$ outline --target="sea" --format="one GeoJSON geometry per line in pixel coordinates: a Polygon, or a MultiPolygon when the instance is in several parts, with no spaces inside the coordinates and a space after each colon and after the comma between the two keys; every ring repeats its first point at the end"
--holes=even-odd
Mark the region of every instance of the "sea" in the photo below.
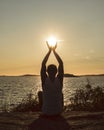
{"type": "MultiPolygon", "coordinates": [[[[38,91],[41,91],[41,81],[40,76],[0,76],[0,111],[1,113],[4,109],[5,107],[6,111],[9,111],[14,107],[22,102],[27,99],[28,95],[31,93],[34,99],[35,97],[36,99],[38,91]]],[[[64,103],[67,104],[70,102],[70,97],[73,96],[73,95],[77,89],[85,89],[85,87],[89,82],[92,87],[93,88],[98,86],[103,88],[104,90],[104,76],[81,76],[79,77],[64,77],[63,85],[64,103]]]]}

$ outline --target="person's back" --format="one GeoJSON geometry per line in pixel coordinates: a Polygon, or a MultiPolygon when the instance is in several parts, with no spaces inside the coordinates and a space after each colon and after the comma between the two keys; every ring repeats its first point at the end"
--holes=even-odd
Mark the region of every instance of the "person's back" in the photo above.
{"type": "Polygon", "coordinates": [[[45,57],[42,63],[41,72],[42,87],[43,91],[43,101],[42,110],[43,114],[50,115],[56,115],[61,113],[63,105],[63,100],[62,102],[63,98],[62,92],[63,82],[63,63],[61,59],[58,54],[57,54],[55,50],[56,49],[56,45],[55,48],[51,48],[48,44],[49,50],[49,51],[45,57]],[[58,70],[56,66],[52,64],[48,66],[47,70],[46,67],[46,63],[52,50],[53,50],[53,52],[59,64],[58,70]]]}
{"type": "Polygon", "coordinates": [[[58,78],[57,76],[54,81],[51,81],[49,77],[47,77],[44,85],[43,86],[43,104],[42,109],[43,113],[47,113],[49,115],[55,115],[61,113],[63,105],[62,102],[63,102],[62,99],[62,87],[58,78]]]}

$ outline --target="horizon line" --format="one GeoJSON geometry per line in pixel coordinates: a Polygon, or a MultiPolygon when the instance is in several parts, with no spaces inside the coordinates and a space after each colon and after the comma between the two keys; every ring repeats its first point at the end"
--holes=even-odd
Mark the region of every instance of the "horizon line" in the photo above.
{"type": "MultiPolygon", "coordinates": [[[[76,76],[89,76],[93,75],[94,76],[99,75],[97,76],[104,75],[104,73],[94,74],[76,74],[68,73],[64,73],[64,76],[66,74],[76,76]]],[[[0,75],[0,77],[13,76],[40,76],[40,74],[26,74],[14,75],[2,74],[4,75],[0,75]]]]}

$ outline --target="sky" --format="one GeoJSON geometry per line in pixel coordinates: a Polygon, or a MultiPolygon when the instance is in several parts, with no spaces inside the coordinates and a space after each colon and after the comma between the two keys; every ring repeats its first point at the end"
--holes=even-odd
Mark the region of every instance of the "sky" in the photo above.
{"type": "MultiPolygon", "coordinates": [[[[40,74],[41,63],[44,57],[48,51],[48,49],[45,42],[48,37],[52,35],[57,36],[55,37],[62,42],[59,42],[56,50],[62,59],[64,64],[64,69],[65,73],[69,73],[78,75],[89,74],[100,74],[104,73],[104,0],[0,0],[0,75],[10,75],[33,74],[40,74]]],[[[52,52],[49,58],[47,65],[51,63],[58,64],[52,52]]]]}

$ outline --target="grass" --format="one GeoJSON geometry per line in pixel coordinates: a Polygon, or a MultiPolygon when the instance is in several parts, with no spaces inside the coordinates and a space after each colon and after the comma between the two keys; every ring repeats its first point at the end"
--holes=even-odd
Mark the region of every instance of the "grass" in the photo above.
{"type": "Polygon", "coordinates": [[[77,90],[76,91],[74,94],[74,96],[70,98],[70,100],[71,104],[69,106],[71,110],[80,110],[95,111],[104,111],[104,92],[102,88],[98,86],[94,88],[92,88],[92,86],[88,83],[85,87],[85,89],[81,89],[77,90]]]}
{"type": "Polygon", "coordinates": [[[33,112],[36,111],[40,111],[40,108],[37,96],[34,100],[33,95],[34,94],[29,93],[27,97],[28,98],[24,100],[18,105],[11,110],[13,112],[31,112],[29,111],[33,112]]]}

